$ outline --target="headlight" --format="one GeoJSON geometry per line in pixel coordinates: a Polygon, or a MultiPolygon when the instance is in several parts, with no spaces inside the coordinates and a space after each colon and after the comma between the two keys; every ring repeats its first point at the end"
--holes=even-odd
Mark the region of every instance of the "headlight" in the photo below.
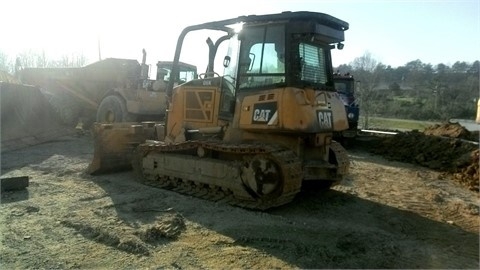
{"type": "Polygon", "coordinates": [[[347,115],[348,119],[354,119],[355,118],[355,114],[353,113],[348,113],[347,115]]]}

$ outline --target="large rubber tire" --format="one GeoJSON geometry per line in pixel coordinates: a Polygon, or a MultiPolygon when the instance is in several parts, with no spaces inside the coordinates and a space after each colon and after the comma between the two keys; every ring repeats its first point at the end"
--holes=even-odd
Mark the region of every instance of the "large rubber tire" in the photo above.
{"type": "Polygon", "coordinates": [[[100,104],[98,109],[96,118],[97,122],[102,123],[127,122],[134,122],[136,119],[136,117],[127,111],[125,101],[120,97],[115,95],[111,95],[104,98],[100,104]]]}

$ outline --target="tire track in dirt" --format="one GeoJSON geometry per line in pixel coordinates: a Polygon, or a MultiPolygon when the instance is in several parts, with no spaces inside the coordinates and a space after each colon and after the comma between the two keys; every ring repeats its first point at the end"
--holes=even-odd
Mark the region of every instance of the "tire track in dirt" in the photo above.
{"type": "Polygon", "coordinates": [[[407,210],[437,221],[456,225],[467,231],[478,233],[480,221],[478,214],[480,200],[477,193],[468,189],[439,172],[405,163],[397,162],[387,162],[383,158],[359,151],[359,152],[352,151],[352,173],[344,184],[337,189],[349,193],[401,209],[407,210]]]}

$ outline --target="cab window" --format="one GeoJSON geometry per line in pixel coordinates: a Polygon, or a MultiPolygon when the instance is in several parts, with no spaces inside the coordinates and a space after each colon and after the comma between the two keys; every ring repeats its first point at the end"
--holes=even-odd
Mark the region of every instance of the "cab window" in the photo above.
{"type": "Polygon", "coordinates": [[[243,29],[249,33],[245,34],[241,44],[239,67],[239,90],[253,88],[266,87],[285,82],[285,34],[284,25],[270,25],[243,29]]]}

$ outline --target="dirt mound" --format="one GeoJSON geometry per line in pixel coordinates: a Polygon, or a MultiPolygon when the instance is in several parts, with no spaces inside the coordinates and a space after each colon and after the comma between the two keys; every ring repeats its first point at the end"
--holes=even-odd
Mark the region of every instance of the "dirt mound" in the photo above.
{"type": "Polygon", "coordinates": [[[454,174],[455,179],[464,184],[472,190],[479,191],[479,181],[480,177],[479,170],[479,159],[480,151],[477,149],[471,153],[471,164],[464,168],[460,169],[460,171],[454,174]]]}
{"type": "Polygon", "coordinates": [[[424,133],[425,135],[438,136],[454,138],[476,141],[478,140],[478,132],[471,132],[461,125],[457,123],[444,123],[442,124],[436,124],[425,128],[424,133]]]}
{"type": "Polygon", "coordinates": [[[67,135],[73,134],[73,130],[62,126],[59,122],[56,114],[39,88],[28,85],[0,82],[0,103],[1,113],[0,122],[1,152],[4,152],[27,147],[33,145],[46,142],[67,135]]]}
{"type": "Polygon", "coordinates": [[[479,191],[479,173],[478,144],[470,142],[473,134],[458,124],[443,124],[441,125],[436,125],[426,128],[423,133],[418,131],[406,132],[399,133],[392,137],[383,138],[376,146],[371,148],[370,151],[383,156],[387,159],[416,164],[449,174],[453,174],[455,179],[466,185],[469,189],[479,191]]]}

